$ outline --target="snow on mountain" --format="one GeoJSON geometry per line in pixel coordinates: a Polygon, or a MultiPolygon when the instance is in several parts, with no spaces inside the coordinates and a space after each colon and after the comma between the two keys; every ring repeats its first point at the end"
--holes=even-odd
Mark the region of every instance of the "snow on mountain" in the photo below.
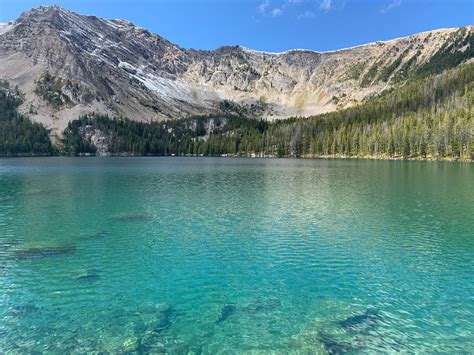
{"type": "Polygon", "coordinates": [[[125,20],[108,20],[94,16],[84,16],[56,6],[35,8],[24,13],[16,20],[0,26],[0,78],[8,79],[25,93],[25,102],[20,109],[53,130],[53,134],[60,135],[69,121],[91,111],[128,116],[132,119],[144,121],[174,119],[196,114],[217,113],[223,100],[233,101],[237,107],[256,108],[255,115],[268,119],[313,115],[353,105],[396,83],[400,77],[427,63],[450,44],[453,55],[472,46],[473,27],[447,29],[425,32],[402,38],[327,52],[322,52],[300,49],[276,53],[256,51],[240,46],[225,46],[212,51],[185,49],[125,20]]]}

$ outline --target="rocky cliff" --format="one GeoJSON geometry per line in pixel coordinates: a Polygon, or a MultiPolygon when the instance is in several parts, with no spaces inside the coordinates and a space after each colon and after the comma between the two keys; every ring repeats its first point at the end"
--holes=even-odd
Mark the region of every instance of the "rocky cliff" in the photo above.
{"type": "Polygon", "coordinates": [[[24,13],[16,20],[0,25],[0,77],[16,84],[26,96],[21,110],[51,129],[54,135],[60,135],[69,121],[84,113],[97,112],[127,116],[132,119],[143,121],[174,119],[196,114],[223,112],[234,112],[271,119],[318,114],[353,105],[411,76],[430,74],[473,59],[473,27],[445,29],[416,34],[408,37],[329,52],[318,52],[307,50],[292,50],[281,53],[268,53],[251,50],[241,46],[221,47],[213,51],[184,49],[157,35],[123,20],[108,20],[93,16],[84,16],[56,6],[36,8],[24,13]]]}

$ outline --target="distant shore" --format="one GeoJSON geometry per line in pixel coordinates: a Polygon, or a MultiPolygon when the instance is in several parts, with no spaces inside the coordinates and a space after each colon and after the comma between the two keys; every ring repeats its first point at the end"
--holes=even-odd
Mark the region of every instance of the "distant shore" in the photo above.
{"type": "Polygon", "coordinates": [[[244,158],[267,159],[323,159],[327,160],[346,159],[373,160],[406,161],[431,161],[466,162],[470,163],[474,162],[474,159],[470,159],[465,157],[434,157],[430,156],[424,157],[409,157],[397,156],[375,155],[320,155],[318,156],[308,155],[296,157],[297,156],[283,156],[254,154],[244,155],[227,154],[219,155],[200,155],[192,154],[178,155],[174,154],[166,155],[143,155],[128,153],[98,155],[98,154],[83,153],[78,155],[71,155],[59,154],[55,155],[39,154],[2,155],[0,155],[0,158],[43,157],[74,157],[78,158],[91,157],[103,157],[101,158],[111,157],[193,157],[197,158],[202,157],[227,158],[244,158]]]}

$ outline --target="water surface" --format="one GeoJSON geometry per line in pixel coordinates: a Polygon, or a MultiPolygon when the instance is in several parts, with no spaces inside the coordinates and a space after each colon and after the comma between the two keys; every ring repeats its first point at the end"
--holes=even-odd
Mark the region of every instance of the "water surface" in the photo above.
{"type": "Polygon", "coordinates": [[[289,353],[383,351],[469,353],[474,347],[474,165],[461,163],[319,160],[191,158],[28,158],[0,159],[0,352],[158,352],[181,353],[275,352],[289,353]]]}

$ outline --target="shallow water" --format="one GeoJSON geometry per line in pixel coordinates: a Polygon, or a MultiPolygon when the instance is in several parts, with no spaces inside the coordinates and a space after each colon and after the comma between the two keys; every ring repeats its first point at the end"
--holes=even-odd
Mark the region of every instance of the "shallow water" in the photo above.
{"type": "Polygon", "coordinates": [[[0,352],[167,352],[171,353],[276,352],[289,353],[381,351],[469,353],[474,347],[474,165],[460,163],[318,160],[191,158],[28,158],[0,160],[0,352]]]}

